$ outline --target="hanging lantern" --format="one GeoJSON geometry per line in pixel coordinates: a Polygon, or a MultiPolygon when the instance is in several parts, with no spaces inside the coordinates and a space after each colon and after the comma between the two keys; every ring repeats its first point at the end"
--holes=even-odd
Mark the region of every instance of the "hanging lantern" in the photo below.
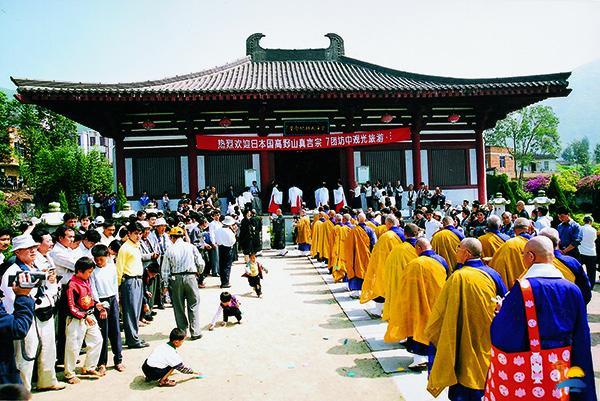
{"type": "Polygon", "coordinates": [[[149,131],[153,129],[156,125],[153,121],[148,120],[143,122],[142,121],[142,125],[145,130],[149,131]]]}
{"type": "Polygon", "coordinates": [[[225,128],[230,126],[232,123],[232,122],[229,118],[225,117],[219,121],[219,124],[220,126],[225,128]]]}
{"type": "Polygon", "coordinates": [[[453,113],[448,117],[448,121],[453,124],[459,121],[460,119],[460,115],[453,113]]]}
{"type": "Polygon", "coordinates": [[[391,122],[394,118],[395,117],[388,113],[382,115],[380,120],[382,123],[386,123],[386,124],[391,122]]]}

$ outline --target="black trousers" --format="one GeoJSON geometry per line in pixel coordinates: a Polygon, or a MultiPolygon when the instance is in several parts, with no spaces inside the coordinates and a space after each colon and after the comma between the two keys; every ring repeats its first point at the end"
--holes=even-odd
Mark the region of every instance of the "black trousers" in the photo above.
{"type": "Polygon", "coordinates": [[[163,379],[162,378],[173,369],[173,367],[169,367],[161,368],[153,367],[148,365],[146,360],[142,366],[142,370],[147,380],[151,381],[163,379]]]}
{"type": "Polygon", "coordinates": [[[66,341],[66,329],[67,307],[68,309],[67,302],[66,292],[67,286],[62,284],[62,288],[60,296],[57,307],[56,328],[56,338],[57,364],[64,364],[65,347],[66,341]]]}
{"type": "Polygon", "coordinates": [[[219,275],[220,277],[221,285],[229,285],[229,281],[232,263],[233,263],[233,248],[219,245],[218,248],[219,275]]]}
{"type": "Polygon", "coordinates": [[[587,274],[590,281],[591,287],[593,288],[595,284],[597,272],[596,268],[597,266],[597,256],[580,255],[581,261],[584,266],[585,264],[587,274]]]}
{"type": "Polygon", "coordinates": [[[228,307],[224,307],[223,310],[223,322],[227,322],[229,317],[234,317],[236,318],[238,322],[242,320],[242,316],[241,312],[239,308],[228,307]]]}
{"type": "Polygon", "coordinates": [[[262,295],[261,279],[259,275],[256,276],[249,276],[247,277],[249,285],[253,288],[255,289],[257,295],[262,295]]]}
{"type": "Polygon", "coordinates": [[[114,364],[117,365],[122,362],[122,343],[120,331],[119,310],[119,305],[116,296],[112,296],[107,298],[101,298],[100,301],[109,303],[109,307],[107,309],[108,314],[106,319],[97,319],[103,339],[102,347],[99,360],[98,365],[106,365],[108,358],[108,344],[110,343],[114,364]]]}

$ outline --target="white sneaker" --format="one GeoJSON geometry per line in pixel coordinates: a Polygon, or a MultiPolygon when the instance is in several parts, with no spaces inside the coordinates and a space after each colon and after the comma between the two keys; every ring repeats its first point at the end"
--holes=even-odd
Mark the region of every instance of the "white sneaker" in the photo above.
{"type": "Polygon", "coordinates": [[[381,303],[375,303],[375,308],[373,308],[370,312],[370,314],[376,316],[380,317],[382,316],[383,306],[385,304],[381,303]]]}
{"type": "Polygon", "coordinates": [[[426,370],[427,368],[428,358],[427,356],[417,355],[415,354],[413,357],[413,361],[408,367],[413,370],[426,370]]]}

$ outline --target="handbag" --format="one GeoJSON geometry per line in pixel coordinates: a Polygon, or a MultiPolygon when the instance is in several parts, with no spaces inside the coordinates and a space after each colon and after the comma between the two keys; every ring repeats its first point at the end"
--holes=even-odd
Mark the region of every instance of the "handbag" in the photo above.
{"type": "Polygon", "coordinates": [[[571,346],[548,349],[541,349],[541,344],[535,302],[530,284],[527,279],[521,279],[519,283],[522,291],[528,328],[528,334],[530,347],[529,351],[509,353],[501,350],[492,345],[490,365],[488,371],[483,401],[553,399],[551,400],[569,401],[569,396],[567,390],[563,388],[557,388],[558,384],[566,379],[566,374],[570,367],[571,346]]]}

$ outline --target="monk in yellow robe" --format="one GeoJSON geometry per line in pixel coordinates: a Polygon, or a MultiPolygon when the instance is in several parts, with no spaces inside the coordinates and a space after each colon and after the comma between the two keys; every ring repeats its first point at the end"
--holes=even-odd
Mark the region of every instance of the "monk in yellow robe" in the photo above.
{"type": "Polygon", "coordinates": [[[312,246],[310,252],[311,256],[320,259],[323,257],[322,254],[323,233],[323,224],[325,221],[325,213],[321,211],[315,217],[315,221],[313,222],[311,235],[312,241],[312,246]]]}
{"type": "Polygon", "coordinates": [[[530,229],[530,221],[525,218],[517,218],[514,223],[514,227],[515,237],[508,240],[498,250],[489,262],[489,266],[499,273],[503,281],[507,288],[511,288],[516,280],[527,270],[522,259],[522,253],[526,243],[532,237],[527,233],[530,229]]]}
{"type": "Polygon", "coordinates": [[[323,228],[323,232],[322,245],[321,243],[323,258],[327,261],[327,265],[331,258],[333,246],[333,242],[335,233],[334,231],[335,227],[335,212],[330,210],[330,213],[325,215],[325,219],[323,228]]]}
{"type": "Polygon", "coordinates": [[[404,234],[402,229],[398,225],[398,219],[392,215],[388,215],[385,221],[385,225],[388,231],[379,237],[374,247],[370,258],[362,288],[362,292],[360,298],[360,303],[366,303],[372,300],[376,301],[376,307],[372,314],[380,316],[383,308],[384,296],[386,287],[384,280],[384,265],[387,257],[395,247],[400,245],[404,239],[404,234]]]}
{"type": "Polygon", "coordinates": [[[381,224],[377,222],[374,218],[372,213],[369,213],[366,215],[367,219],[365,222],[365,224],[369,227],[375,232],[375,231],[381,224]]]}
{"type": "Polygon", "coordinates": [[[487,232],[483,235],[478,238],[482,244],[484,258],[492,258],[498,250],[503,244],[511,238],[507,235],[499,231],[502,224],[500,217],[495,215],[493,215],[487,218],[487,232]]]}
{"type": "Polygon", "coordinates": [[[451,271],[456,267],[456,250],[461,240],[464,239],[464,234],[454,226],[454,222],[451,216],[445,216],[442,220],[443,228],[435,233],[432,238],[431,243],[433,250],[439,255],[445,259],[450,267],[451,271]]]}
{"type": "Polygon", "coordinates": [[[349,214],[345,214],[336,218],[341,220],[340,224],[336,227],[332,260],[332,275],[334,279],[334,282],[340,282],[345,278],[347,273],[346,264],[346,246],[345,242],[354,226],[351,225],[350,220],[351,218],[349,214]]]}
{"type": "Polygon", "coordinates": [[[419,227],[411,223],[404,226],[404,233],[407,240],[393,249],[386,259],[384,266],[385,299],[382,316],[382,320],[389,320],[391,314],[395,314],[398,309],[400,304],[407,301],[406,294],[400,289],[403,285],[401,279],[404,269],[410,262],[418,257],[415,246],[419,232],[419,227]]]}
{"type": "Polygon", "coordinates": [[[345,259],[346,272],[348,280],[348,288],[350,292],[350,296],[354,298],[358,298],[361,291],[365,273],[371,256],[371,252],[376,242],[376,237],[373,229],[367,225],[367,220],[365,215],[362,213],[358,215],[358,223],[350,232],[345,242],[346,246],[345,259]]]}
{"type": "Polygon", "coordinates": [[[298,249],[305,257],[309,254],[311,249],[312,235],[311,229],[310,220],[306,213],[304,209],[300,209],[300,217],[296,224],[297,232],[297,236],[296,241],[298,245],[298,249]]]}
{"type": "Polygon", "coordinates": [[[476,238],[467,238],[461,241],[457,255],[459,266],[450,276],[441,291],[434,305],[424,332],[425,343],[430,343],[437,349],[428,381],[427,389],[435,398],[448,386],[450,399],[482,399],[490,358],[491,343],[490,328],[497,306],[495,299],[499,293],[505,293],[506,289],[497,273],[481,262],[481,244],[476,238]]]}
{"type": "MultiPolygon", "coordinates": [[[[399,277],[398,293],[400,300],[393,305],[394,309],[389,314],[389,320],[387,330],[384,337],[384,341],[393,343],[407,339],[405,345],[408,351],[415,355],[413,361],[409,367],[413,369],[426,369],[428,358],[428,349],[429,343],[424,334],[425,328],[434,305],[446,281],[449,271],[447,262],[433,251],[429,241],[425,238],[421,238],[416,241],[414,249],[418,257],[409,262],[402,271],[399,277]]],[[[405,226],[405,235],[409,235],[405,226]]],[[[385,305],[384,310],[389,307],[385,305]]],[[[396,248],[395,252],[400,248],[396,248]]]]}
{"type": "Polygon", "coordinates": [[[374,228],[374,230],[376,235],[378,239],[385,233],[388,231],[388,228],[386,224],[382,224],[374,228]]]}

